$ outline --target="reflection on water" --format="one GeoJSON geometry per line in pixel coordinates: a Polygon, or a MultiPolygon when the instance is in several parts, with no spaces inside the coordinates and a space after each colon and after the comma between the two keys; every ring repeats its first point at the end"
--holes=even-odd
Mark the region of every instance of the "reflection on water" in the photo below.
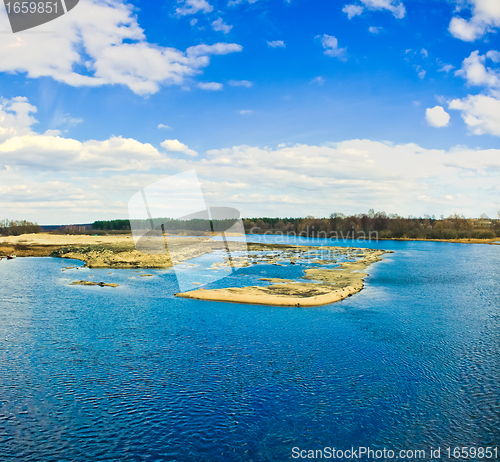
{"type": "MultiPolygon", "coordinates": [[[[305,309],[231,304],[175,298],[176,280],[173,270],[143,271],[154,276],[144,277],[134,270],[63,269],[71,264],[66,260],[26,258],[0,262],[0,461],[140,461],[291,461],[292,448],[314,449],[330,446],[345,449],[355,446],[398,449],[464,445],[500,446],[500,348],[500,250],[497,246],[383,241],[365,246],[396,251],[371,267],[365,290],[337,304],[305,309]],[[72,281],[81,279],[119,283],[119,288],[68,286],[72,281]]],[[[300,278],[300,268],[255,265],[243,269],[247,276],[232,276],[232,281],[264,278],[260,271],[271,271],[278,278],[287,269],[300,278]]]]}

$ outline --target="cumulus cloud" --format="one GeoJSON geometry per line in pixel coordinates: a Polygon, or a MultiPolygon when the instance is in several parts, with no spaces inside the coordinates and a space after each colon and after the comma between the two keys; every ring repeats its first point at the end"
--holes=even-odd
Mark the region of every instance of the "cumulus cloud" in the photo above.
{"type": "Polygon", "coordinates": [[[328,56],[336,57],[342,60],[345,60],[346,48],[338,48],[338,41],[336,37],[325,34],[321,38],[321,43],[324,49],[324,54],[328,56]]]}
{"type": "Polygon", "coordinates": [[[354,4],[348,4],[350,5],[345,5],[342,11],[348,15],[348,19],[352,19],[354,17],[358,15],[361,15],[364,9],[362,6],[354,4]]]}
{"type": "MultiPolygon", "coordinates": [[[[196,156],[196,152],[177,139],[164,140],[161,151],[150,144],[128,138],[114,137],[104,140],[80,141],[51,134],[44,135],[34,132],[36,108],[24,97],[1,101],[0,121],[3,137],[0,141],[0,208],[6,216],[56,223],[81,222],[127,216],[126,205],[130,197],[141,188],[168,175],[192,169],[197,170],[207,202],[237,207],[246,216],[278,215],[282,216],[313,215],[324,216],[334,211],[357,212],[366,211],[367,204],[376,201],[380,209],[405,214],[443,214],[457,212],[472,216],[484,211],[492,214],[498,209],[500,157],[500,149],[483,150],[458,147],[448,150],[425,149],[415,144],[396,145],[391,143],[367,140],[351,140],[319,146],[301,144],[295,145],[281,145],[276,148],[241,146],[210,150],[203,156],[196,156]]],[[[491,105],[489,111],[494,127],[499,127],[500,108],[491,105]]],[[[485,120],[474,127],[479,130],[490,130],[485,120]]],[[[461,100],[449,106],[465,104],[461,100]]]]}
{"type": "Polygon", "coordinates": [[[180,142],[176,139],[172,139],[174,140],[166,140],[160,144],[168,151],[179,152],[181,152],[190,156],[197,156],[198,154],[197,152],[188,148],[188,146],[180,142]]]}
{"type": "Polygon", "coordinates": [[[37,113],[37,108],[29,103],[27,97],[15,97],[9,100],[4,98],[0,98],[0,143],[16,135],[25,135],[31,133],[31,126],[39,122],[30,113],[37,113]]]}
{"type": "Polygon", "coordinates": [[[455,66],[448,64],[440,63],[440,69],[438,69],[438,72],[444,72],[449,73],[455,66]]]}
{"type": "MultiPolygon", "coordinates": [[[[132,6],[119,0],[108,0],[104,2],[96,0],[80,0],[77,14],[69,14],[58,18],[57,29],[50,23],[38,27],[37,31],[46,33],[17,35],[13,34],[0,34],[0,72],[11,72],[26,73],[29,78],[49,77],[72,86],[97,86],[117,84],[126,86],[139,95],[147,95],[157,92],[161,85],[182,84],[185,78],[198,73],[210,63],[210,56],[216,54],[226,54],[242,50],[241,46],[236,44],[220,43],[213,45],[200,45],[188,48],[185,52],[173,48],[163,47],[148,42],[133,13],[132,6]]],[[[4,29],[9,29],[8,20],[5,10],[0,9],[0,23],[4,29]]]]}
{"type": "Polygon", "coordinates": [[[205,160],[177,159],[175,166],[181,170],[195,167],[200,178],[212,182],[213,199],[239,208],[244,216],[260,216],[265,213],[284,216],[310,213],[325,216],[333,210],[355,210],[364,211],[367,203],[375,199],[382,209],[406,213],[452,213],[447,204],[446,194],[455,198],[451,207],[469,214],[477,214],[477,208],[496,210],[496,199],[491,196],[493,190],[500,192],[497,177],[497,170],[500,166],[500,150],[471,150],[464,148],[455,148],[448,151],[425,149],[415,144],[395,145],[390,143],[365,140],[351,140],[322,146],[301,145],[282,146],[275,149],[243,146],[208,151],[205,160]],[[239,182],[249,185],[232,188],[216,187],[219,182],[239,182]]]}
{"type": "Polygon", "coordinates": [[[481,135],[488,134],[500,137],[500,75],[499,71],[486,66],[488,58],[494,63],[500,62],[500,53],[495,50],[490,50],[484,55],[480,55],[478,51],[472,52],[470,56],[463,61],[461,69],[455,72],[455,75],[463,77],[469,86],[476,86],[483,87],[483,91],[487,94],[469,95],[465,98],[452,100],[449,104],[449,109],[459,110],[464,121],[468,127],[470,132],[477,135],[481,135]]]}
{"type": "Polygon", "coordinates": [[[198,85],[199,88],[203,90],[215,91],[222,90],[223,86],[223,84],[222,83],[214,82],[200,82],[198,85]]]}
{"type": "Polygon", "coordinates": [[[209,13],[213,10],[213,6],[209,4],[206,0],[185,0],[182,6],[176,9],[177,14],[182,15],[180,16],[195,14],[201,11],[201,12],[205,13],[209,13]]]}
{"type": "Polygon", "coordinates": [[[157,128],[160,129],[170,129],[171,127],[167,125],[163,124],[160,123],[157,128]]]}
{"type": "Polygon", "coordinates": [[[313,79],[312,79],[310,83],[312,84],[316,84],[320,85],[320,86],[324,84],[325,80],[322,76],[318,76],[313,79]]]}
{"type": "Polygon", "coordinates": [[[229,33],[233,26],[231,25],[227,25],[220,16],[219,18],[211,23],[213,31],[220,31],[224,33],[225,34],[229,33]]]}
{"type": "Polygon", "coordinates": [[[400,19],[404,17],[406,13],[405,7],[400,1],[396,0],[360,0],[363,5],[355,4],[351,4],[345,5],[342,11],[346,13],[349,19],[357,15],[361,15],[365,8],[372,10],[386,10],[391,12],[396,18],[400,19]]]}
{"type": "Polygon", "coordinates": [[[246,1],[247,2],[250,4],[252,4],[256,2],[258,0],[231,0],[228,2],[228,6],[232,6],[240,4],[246,1]]]}
{"type": "Polygon", "coordinates": [[[492,88],[500,87],[500,73],[490,68],[485,66],[487,56],[491,59],[491,57],[496,58],[496,51],[493,53],[489,52],[485,55],[480,55],[479,51],[475,51],[467,58],[463,60],[461,69],[455,72],[455,75],[463,77],[469,85],[480,86],[484,86],[492,88]]]}
{"type": "MultiPolygon", "coordinates": [[[[468,20],[458,16],[453,17],[450,23],[449,28],[450,33],[455,37],[464,41],[472,42],[482,37],[489,32],[500,26],[500,3],[496,0],[469,0],[464,6],[470,6],[471,12],[471,18],[468,20]]],[[[460,4],[463,5],[462,1],[460,4]]]]}
{"type": "Polygon", "coordinates": [[[382,27],[370,26],[368,30],[370,33],[375,34],[379,34],[382,29],[383,29],[382,27]]]}
{"type": "Polygon", "coordinates": [[[495,50],[491,50],[486,53],[486,57],[490,59],[495,63],[499,63],[500,61],[500,52],[499,52],[495,50]]]}
{"type": "Polygon", "coordinates": [[[0,170],[7,171],[21,167],[33,170],[59,171],[82,170],[109,171],[146,170],[164,165],[167,160],[151,144],[139,142],[133,139],[115,137],[102,141],[90,140],[83,142],[69,138],[62,138],[59,130],[50,129],[41,134],[34,131],[32,127],[38,122],[30,113],[36,113],[37,108],[29,103],[26,97],[16,97],[9,100],[1,99],[0,114],[0,170]]]}
{"type": "Polygon", "coordinates": [[[245,80],[239,80],[241,81],[234,80],[230,80],[228,81],[229,85],[239,87],[244,87],[248,88],[252,87],[253,83],[249,81],[245,80]]]}
{"type": "Polygon", "coordinates": [[[240,109],[239,114],[244,115],[253,113],[253,111],[251,110],[241,110],[240,109]]]}
{"type": "Polygon", "coordinates": [[[492,96],[480,95],[469,95],[463,99],[454,99],[449,104],[450,109],[460,110],[462,118],[472,133],[478,135],[491,134],[489,135],[500,136],[500,101],[492,96]]]}
{"type": "Polygon", "coordinates": [[[272,48],[285,48],[286,46],[286,44],[281,40],[277,40],[273,41],[267,41],[268,46],[272,48]]]}
{"type": "MultiPolygon", "coordinates": [[[[81,222],[125,216],[128,199],[141,188],[170,174],[196,168],[207,203],[216,203],[239,208],[244,216],[279,215],[283,216],[312,214],[324,216],[334,211],[358,212],[366,211],[367,204],[376,201],[380,209],[406,214],[435,214],[458,212],[474,216],[479,210],[493,213],[498,207],[496,200],[500,193],[497,174],[500,167],[500,150],[474,150],[458,147],[448,151],[426,149],[414,144],[399,145],[367,140],[352,140],[322,145],[281,145],[276,148],[241,146],[210,150],[202,157],[176,138],[162,142],[163,153],[150,144],[116,136],[102,141],[95,140],[81,141],[59,136],[39,135],[31,129],[36,123],[32,116],[36,109],[25,98],[3,101],[0,117],[0,126],[7,135],[0,143],[0,206],[4,214],[46,222],[81,222]],[[71,182],[64,180],[70,174],[71,182]]],[[[500,114],[499,110],[492,109],[492,114],[500,114]]]]}
{"type": "Polygon", "coordinates": [[[447,126],[449,124],[450,116],[444,109],[442,106],[436,106],[433,108],[426,108],[426,119],[429,125],[438,128],[447,126]]]}

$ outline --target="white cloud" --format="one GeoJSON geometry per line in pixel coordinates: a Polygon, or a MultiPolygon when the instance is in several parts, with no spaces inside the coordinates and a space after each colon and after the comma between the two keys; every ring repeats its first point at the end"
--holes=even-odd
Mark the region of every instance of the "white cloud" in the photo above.
{"type": "Polygon", "coordinates": [[[83,122],[83,119],[79,118],[72,117],[70,114],[57,111],[56,112],[52,118],[50,124],[54,126],[60,126],[64,125],[68,126],[73,127],[83,122]]]}
{"type": "Polygon", "coordinates": [[[239,114],[244,115],[253,113],[253,111],[251,110],[241,110],[240,109],[239,114]]]}
{"type": "Polygon", "coordinates": [[[160,123],[157,128],[160,129],[171,129],[171,127],[167,125],[163,124],[160,123]]]}
{"type": "Polygon", "coordinates": [[[492,60],[493,62],[498,63],[500,62],[500,52],[499,52],[495,50],[491,50],[486,53],[486,57],[492,60]]]}
{"type": "MultiPolygon", "coordinates": [[[[396,0],[360,0],[365,7],[370,10],[387,10],[391,12],[396,18],[400,19],[404,17],[406,12],[404,5],[400,1],[396,0]]],[[[361,15],[364,10],[362,5],[354,4],[348,4],[350,5],[345,5],[342,11],[346,13],[349,19],[357,15],[361,15]]]]}
{"type": "Polygon", "coordinates": [[[450,65],[452,64],[447,64],[441,63],[441,66],[438,72],[444,72],[448,73],[456,66],[450,65]]]}
{"type": "Polygon", "coordinates": [[[272,48],[285,48],[286,46],[286,44],[281,40],[277,40],[273,41],[267,41],[268,46],[272,48]]]}
{"type": "Polygon", "coordinates": [[[188,148],[188,146],[180,142],[176,139],[172,139],[174,140],[166,140],[160,144],[168,151],[179,152],[181,152],[190,156],[197,156],[198,154],[197,152],[188,148]]]}
{"type": "Polygon", "coordinates": [[[141,143],[135,140],[115,137],[102,141],[90,140],[82,142],[69,138],[60,137],[61,131],[52,129],[48,130],[42,135],[32,130],[32,126],[38,122],[29,114],[36,113],[37,108],[31,105],[25,97],[17,97],[10,100],[1,99],[0,114],[0,171],[21,168],[50,171],[75,171],[84,170],[107,171],[146,170],[165,165],[166,160],[150,143],[141,143]]]}
{"type": "Polygon", "coordinates": [[[309,83],[315,83],[321,86],[322,85],[324,84],[325,80],[323,77],[319,76],[312,79],[313,80],[309,83]]]}
{"type": "Polygon", "coordinates": [[[55,129],[49,129],[42,133],[46,136],[59,136],[63,133],[59,130],[55,129]]]}
{"type": "MultiPolygon", "coordinates": [[[[30,115],[37,110],[24,98],[2,102],[0,126],[5,135],[0,144],[0,210],[8,216],[55,223],[81,222],[126,216],[126,204],[131,195],[146,185],[167,175],[196,168],[208,203],[216,203],[239,208],[244,216],[268,215],[293,216],[310,214],[324,216],[334,211],[358,213],[367,210],[367,205],[376,201],[380,210],[405,214],[443,214],[457,212],[472,216],[484,211],[492,214],[498,209],[500,150],[475,150],[459,147],[447,151],[426,149],[414,144],[399,145],[367,140],[352,140],[320,146],[300,145],[280,145],[277,149],[246,146],[237,146],[209,151],[201,158],[196,158],[196,152],[178,140],[165,140],[161,145],[166,151],[161,153],[152,145],[132,139],[113,137],[104,141],[90,140],[82,142],[58,136],[37,134],[30,129],[36,122],[30,115]],[[453,201],[448,207],[446,196],[453,196],[453,201]],[[169,155],[170,152],[182,152],[185,156],[169,155]]],[[[500,110],[491,108],[491,117],[498,117],[500,110]]]]}
{"type": "Polygon", "coordinates": [[[420,52],[424,58],[428,57],[428,51],[424,48],[422,48],[420,52]]]}
{"type": "Polygon", "coordinates": [[[203,90],[207,90],[214,91],[222,90],[223,86],[223,84],[216,82],[200,82],[199,84],[198,82],[198,87],[203,90]]]}
{"type": "Polygon", "coordinates": [[[0,143],[11,137],[17,135],[25,135],[30,133],[32,125],[39,122],[32,116],[29,114],[37,112],[37,108],[29,103],[27,97],[16,97],[9,100],[0,97],[0,143]]]}
{"type": "Polygon", "coordinates": [[[472,133],[478,135],[490,134],[491,135],[500,136],[500,100],[490,96],[482,95],[469,95],[465,98],[452,100],[449,104],[450,109],[460,110],[462,118],[472,133]]]}
{"type": "Polygon", "coordinates": [[[406,12],[404,5],[400,1],[396,0],[360,0],[367,8],[375,10],[387,10],[393,13],[394,17],[400,19],[404,17],[406,12]]]}
{"type": "Polygon", "coordinates": [[[338,41],[336,37],[325,34],[321,38],[321,42],[324,49],[325,49],[324,54],[328,56],[336,57],[340,59],[345,60],[346,48],[338,48],[338,41]]]}
{"type": "Polygon", "coordinates": [[[199,19],[194,18],[190,20],[190,24],[193,26],[197,24],[198,20],[199,19]]]}
{"type": "MultiPolygon", "coordinates": [[[[188,48],[185,52],[148,43],[143,31],[139,26],[131,5],[123,3],[119,0],[81,0],[78,6],[78,14],[69,14],[58,18],[56,29],[51,23],[37,27],[37,31],[45,33],[16,35],[12,34],[0,34],[0,72],[11,72],[26,73],[29,78],[49,77],[72,86],[98,86],[115,84],[128,86],[132,91],[140,95],[147,95],[157,92],[161,85],[182,84],[186,77],[194,75],[210,63],[210,56],[216,54],[224,54],[241,51],[242,47],[236,44],[218,43],[214,45],[200,45],[188,48]]],[[[9,26],[5,10],[0,8],[0,27],[7,30],[9,26]]]]}
{"type": "Polygon", "coordinates": [[[487,33],[493,31],[495,27],[500,27],[500,2],[497,0],[469,0],[466,2],[460,2],[460,6],[469,5],[472,11],[472,16],[469,21],[457,16],[453,17],[450,23],[449,28],[450,33],[455,37],[464,41],[472,42],[483,36],[487,33]]]}
{"type": "Polygon", "coordinates": [[[52,136],[33,134],[11,137],[0,145],[0,160],[3,166],[18,167],[51,171],[86,170],[107,171],[148,170],[156,166],[163,166],[167,160],[149,143],[144,144],[132,139],[127,139],[120,137],[113,137],[107,140],[101,141],[90,140],[83,143],[77,140],[52,136]]]}
{"type": "MultiPolygon", "coordinates": [[[[205,156],[196,157],[196,152],[178,140],[164,140],[161,152],[150,144],[116,136],[102,141],[96,140],[80,141],[51,134],[42,135],[32,131],[37,122],[32,115],[36,110],[25,97],[2,101],[0,112],[0,126],[3,136],[0,142],[0,209],[5,216],[56,223],[82,222],[127,216],[126,205],[131,195],[146,185],[167,175],[196,168],[208,203],[238,207],[244,216],[278,215],[283,216],[313,215],[325,216],[334,211],[353,213],[365,211],[376,200],[379,209],[402,214],[445,214],[457,212],[472,216],[484,211],[491,215],[499,208],[500,186],[497,178],[500,167],[500,149],[483,150],[458,147],[448,150],[426,149],[414,144],[397,145],[392,143],[366,140],[351,140],[319,146],[309,145],[282,145],[275,149],[249,146],[238,146],[208,151],[205,156]],[[454,197],[449,206],[446,196],[454,197]]],[[[500,134],[499,101],[470,101],[470,108],[466,108],[463,101],[450,102],[450,107],[472,112],[484,103],[492,105],[483,107],[474,129],[500,134]],[[487,111],[491,120],[483,116],[487,111]]]]}
{"type": "Polygon", "coordinates": [[[245,80],[239,80],[241,81],[234,80],[230,80],[228,81],[229,85],[239,87],[244,87],[248,88],[252,87],[253,83],[249,81],[245,80]]]}
{"type": "Polygon", "coordinates": [[[220,31],[224,33],[225,34],[229,33],[233,26],[231,25],[227,25],[220,16],[219,18],[211,23],[213,31],[220,31]]]}
{"type": "Polygon", "coordinates": [[[464,78],[469,85],[482,86],[493,88],[500,87],[500,72],[485,67],[486,57],[497,56],[494,54],[479,55],[479,51],[473,51],[470,56],[463,61],[461,69],[455,72],[455,74],[464,78]]]}
{"type": "Polygon", "coordinates": [[[189,15],[197,13],[200,11],[204,13],[209,13],[213,10],[213,6],[209,4],[206,0],[185,0],[182,7],[176,9],[177,14],[182,15],[189,15]]]}
{"type": "Polygon", "coordinates": [[[379,34],[382,29],[383,29],[382,27],[370,26],[368,30],[370,33],[375,34],[379,34]]]}
{"type": "Polygon", "coordinates": [[[426,108],[426,119],[429,125],[438,128],[447,126],[449,124],[450,116],[444,109],[442,106],[436,106],[433,108],[426,108]]]}
{"type": "Polygon", "coordinates": [[[230,6],[232,6],[240,4],[246,1],[250,4],[252,4],[256,2],[258,0],[230,0],[227,5],[230,6]]]}
{"type": "Polygon", "coordinates": [[[302,214],[327,215],[333,211],[365,211],[368,204],[376,200],[382,210],[408,214],[439,213],[452,213],[456,210],[471,215],[478,214],[476,209],[495,210],[499,207],[496,192],[500,192],[497,174],[500,164],[500,150],[472,150],[461,147],[447,151],[426,149],[414,144],[398,145],[367,140],[352,140],[321,146],[299,145],[281,147],[276,149],[242,146],[208,151],[205,159],[195,160],[179,159],[175,166],[182,171],[194,167],[203,181],[211,181],[211,200],[239,208],[244,216],[261,216],[265,214],[278,214],[282,216],[296,216],[302,214]],[[444,198],[447,194],[453,196],[455,210],[449,210],[444,198]],[[248,185],[229,188],[219,183],[244,183],[248,185]]]}
{"type": "Polygon", "coordinates": [[[500,136],[500,71],[485,66],[488,58],[496,64],[500,59],[500,53],[494,50],[490,50],[484,55],[480,55],[478,51],[472,52],[470,56],[463,61],[461,69],[455,72],[455,75],[461,76],[466,80],[468,85],[484,87],[485,94],[473,95],[469,95],[465,98],[452,100],[449,104],[449,109],[461,110],[461,115],[468,128],[471,133],[478,135],[491,134],[489,135],[500,136]]]}
{"type": "Polygon", "coordinates": [[[418,74],[417,74],[420,79],[424,79],[426,75],[426,70],[422,69],[418,66],[417,65],[417,70],[418,74]]]}
{"type": "Polygon", "coordinates": [[[342,11],[348,15],[348,19],[350,19],[358,15],[361,15],[363,11],[364,10],[362,6],[354,4],[348,4],[350,5],[345,5],[342,11]]]}

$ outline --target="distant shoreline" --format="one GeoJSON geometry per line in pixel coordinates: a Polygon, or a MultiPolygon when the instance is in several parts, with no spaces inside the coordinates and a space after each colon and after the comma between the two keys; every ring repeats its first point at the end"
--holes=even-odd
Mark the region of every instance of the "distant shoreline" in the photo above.
{"type": "Polygon", "coordinates": [[[267,234],[263,233],[255,233],[251,234],[245,234],[245,236],[267,236],[290,237],[296,237],[300,239],[320,239],[331,242],[332,244],[336,242],[349,243],[353,245],[357,243],[361,244],[367,242],[390,241],[407,241],[430,242],[443,242],[450,243],[473,244],[481,244],[500,245],[500,237],[489,239],[461,238],[463,239],[433,239],[411,238],[389,238],[367,239],[353,238],[336,239],[320,236],[307,236],[279,234],[271,233],[267,234]]]}

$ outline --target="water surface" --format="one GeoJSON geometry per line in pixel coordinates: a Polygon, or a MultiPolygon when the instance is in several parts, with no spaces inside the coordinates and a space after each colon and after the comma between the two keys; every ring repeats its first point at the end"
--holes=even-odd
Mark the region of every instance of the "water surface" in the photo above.
{"type": "MultiPolygon", "coordinates": [[[[49,258],[22,258],[0,262],[0,461],[291,461],[292,448],[315,449],[330,445],[344,450],[353,446],[398,449],[464,445],[500,446],[500,248],[496,246],[421,242],[380,241],[365,246],[395,250],[371,268],[363,291],[339,303],[315,308],[288,308],[222,303],[175,298],[176,280],[173,270],[146,271],[153,277],[143,277],[133,270],[61,269],[82,263],[49,258]],[[120,283],[119,288],[70,286],[70,282],[80,279],[120,283]]],[[[234,282],[258,275],[232,276],[234,282]]],[[[326,241],[309,239],[310,246],[326,241]]],[[[212,284],[223,287],[225,279],[212,284]]]]}

